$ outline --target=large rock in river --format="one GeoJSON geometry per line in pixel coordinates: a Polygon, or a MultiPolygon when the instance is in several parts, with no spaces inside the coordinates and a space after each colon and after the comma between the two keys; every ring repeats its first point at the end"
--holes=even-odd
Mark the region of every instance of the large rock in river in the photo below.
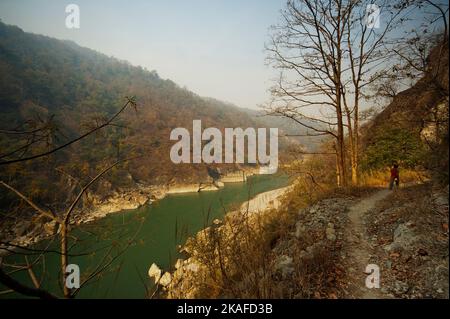
{"type": "Polygon", "coordinates": [[[154,278],[156,284],[160,280],[162,271],[161,270],[154,262],[149,269],[148,272],[148,274],[150,278],[154,278]]]}

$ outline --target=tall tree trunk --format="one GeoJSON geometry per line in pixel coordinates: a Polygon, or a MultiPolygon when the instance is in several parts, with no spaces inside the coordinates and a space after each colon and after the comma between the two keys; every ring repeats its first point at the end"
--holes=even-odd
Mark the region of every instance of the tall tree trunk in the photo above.
{"type": "Polygon", "coordinates": [[[345,161],[345,148],[344,133],[342,115],[342,111],[339,107],[337,111],[338,119],[337,117],[338,131],[338,153],[337,151],[338,156],[338,160],[341,182],[341,186],[347,186],[346,170],[345,161]]]}
{"type": "Polygon", "coordinates": [[[65,298],[69,298],[70,296],[70,291],[66,284],[67,275],[66,270],[68,264],[67,251],[67,225],[63,223],[60,224],[61,248],[61,269],[62,277],[63,293],[65,298]]]}
{"type": "Polygon", "coordinates": [[[336,167],[336,183],[337,187],[339,187],[341,186],[341,182],[340,173],[341,175],[340,169],[338,151],[337,144],[335,141],[334,146],[334,147],[336,155],[335,159],[336,167]]]}
{"type": "Polygon", "coordinates": [[[357,158],[355,141],[356,141],[356,133],[353,129],[352,118],[349,108],[345,105],[346,116],[347,120],[348,130],[348,138],[350,151],[351,167],[351,175],[352,185],[357,185],[358,181],[357,171],[357,167],[356,158],[357,158]]]}
{"type": "Polygon", "coordinates": [[[346,174],[345,161],[345,148],[343,119],[342,104],[342,94],[341,96],[342,88],[341,76],[342,70],[342,56],[341,43],[342,39],[341,28],[341,4],[340,1],[338,5],[337,28],[336,55],[337,54],[334,73],[334,82],[336,91],[335,95],[337,122],[337,130],[338,150],[340,177],[341,182],[341,186],[347,186],[346,174]]]}
{"type": "Polygon", "coordinates": [[[342,101],[342,97],[341,92],[342,88],[341,77],[341,61],[342,57],[340,47],[340,33],[338,30],[338,50],[337,57],[335,78],[336,96],[336,104],[337,126],[338,153],[339,161],[339,166],[340,174],[341,186],[347,186],[346,170],[345,163],[345,155],[344,126],[343,122],[342,101]]]}
{"type": "MultiPolygon", "coordinates": [[[[345,159],[345,142],[344,140],[345,136],[343,120],[343,116],[341,98],[341,94],[340,79],[338,78],[336,86],[336,104],[337,126],[337,154],[338,158],[339,172],[341,184],[340,186],[347,186],[346,174],[345,159]]],[[[338,72],[340,72],[339,67],[338,68],[338,72]]]]}
{"type": "MultiPolygon", "coordinates": [[[[354,127],[353,138],[352,161],[352,182],[354,185],[358,185],[359,181],[359,166],[358,168],[359,162],[359,90],[356,90],[355,94],[354,111],[354,127]]],[[[358,84],[359,86],[359,81],[358,84]]]]}

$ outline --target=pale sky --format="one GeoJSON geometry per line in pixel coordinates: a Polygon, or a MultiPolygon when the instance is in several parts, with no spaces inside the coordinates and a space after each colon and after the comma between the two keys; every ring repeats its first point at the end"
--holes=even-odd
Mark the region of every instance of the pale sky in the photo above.
{"type": "Polygon", "coordinates": [[[168,78],[202,96],[207,96],[230,102],[242,107],[255,108],[269,99],[268,90],[276,73],[265,65],[264,43],[268,41],[268,28],[277,22],[280,16],[279,12],[284,5],[285,0],[173,0],[169,1],[157,0],[134,0],[130,1],[110,0],[87,1],[83,0],[62,1],[46,0],[0,0],[0,19],[5,23],[19,26],[25,31],[74,41],[80,45],[152,70],[156,70],[162,78],[168,78]],[[80,29],[68,29],[65,25],[66,14],[65,9],[69,3],[77,4],[80,9],[80,29]]]}
{"type": "MultiPolygon", "coordinates": [[[[280,12],[287,0],[94,0],[0,0],[0,19],[5,23],[19,26],[25,31],[73,41],[80,45],[152,70],[156,70],[161,77],[169,79],[184,87],[202,96],[206,96],[233,103],[241,107],[254,108],[268,101],[270,97],[268,90],[278,76],[278,72],[265,65],[264,43],[268,41],[269,27],[280,22],[280,12]],[[65,24],[67,14],[65,10],[66,6],[72,3],[80,7],[81,29],[68,29],[65,24]]],[[[410,23],[417,25],[419,19],[410,23]]]]}

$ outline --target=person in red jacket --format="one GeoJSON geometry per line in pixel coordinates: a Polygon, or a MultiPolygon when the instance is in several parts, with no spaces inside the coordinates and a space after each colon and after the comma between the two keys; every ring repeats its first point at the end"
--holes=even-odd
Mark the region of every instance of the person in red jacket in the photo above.
{"type": "Polygon", "coordinates": [[[395,183],[398,189],[399,185],[399,171],[398,164],[396,163],[394,163],[393,166],[390,171],[390,180],[389,189],[392,190],[394,185],[394,183],[395,183]]]}

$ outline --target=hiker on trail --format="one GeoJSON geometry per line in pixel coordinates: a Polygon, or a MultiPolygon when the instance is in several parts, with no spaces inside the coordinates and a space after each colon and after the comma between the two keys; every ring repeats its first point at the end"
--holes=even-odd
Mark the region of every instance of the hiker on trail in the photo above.
{"type": "Polygon", "coordinates": [[[398,164],[396,163],[394,163],[390,171],[390,180],[389,189],[392,190],[394,185],[394,183],[395,183],[398,189],[399,185],[399,171],[398,164]]]}

